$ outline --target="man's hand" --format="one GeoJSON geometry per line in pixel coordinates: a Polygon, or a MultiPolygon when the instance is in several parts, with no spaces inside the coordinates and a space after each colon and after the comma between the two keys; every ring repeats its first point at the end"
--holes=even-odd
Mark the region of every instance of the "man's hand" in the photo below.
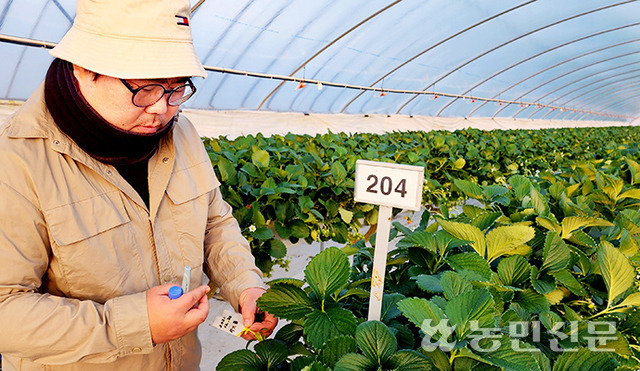
{"type": "Polygon", "coordinates": [[[200,324],[206,320],[209,310],[209,306],[207,294],[210,290],[209,286],[204,285],[184,294],[177,299],[172,300],[168,296],[168,291],[172,284],[165,284],[148,289],[146,297],[149,321],[152,339],[154,344],[164,343],[179,338],[196,329],[200,324]]]}
{"type": "MultiPolygon", "coordinates": [[[[261,322],[255,322],[255,316],[258,311],[256,302],[260,296],[266,292],[263,288],[249,288],[242,292],[239,297],[239,302],[240,312],[243,316],[244,326],[255,333],[259,333],[265,337],[269,336],[279,321],[272,315],[263,311],[264,317],[261,322]]],[[[241,336],[247,340],[252,340],[256,339],[253,333],[247,331],[241,336]]]]}

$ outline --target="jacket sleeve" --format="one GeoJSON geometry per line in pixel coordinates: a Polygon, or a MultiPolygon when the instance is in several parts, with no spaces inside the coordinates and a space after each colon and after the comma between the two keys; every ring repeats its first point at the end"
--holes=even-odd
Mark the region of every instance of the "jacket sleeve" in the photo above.
{"type": "Polygon", "coordinates": [[[212,190],[205,241],[205,271],[210,280],[220,289],[220,293],[234,308],[238,309],[238,298],[241,292],[248,288],[255,287],[266,288],[262,279],[262,272],[257,268],[248,242],[242,235],[238,223],[232,214],[232,208],[222,197],[219,186],[212,190]]]}
{"type": "Polygon", "coordinates": [[[42,292],[41,287],[47,272],[51,252],[46,224],[35,199],[31,199],[6,184],[0,182],[0,335],[0,350],[3,354],[28,359],[43,364],[65,364],[79,361],[100,362],[109,362],[126,355],[151,353],[153,349],[146,310],[146,296],[144,292],[115,298],[103,303],[62,297],[42,292]]]}

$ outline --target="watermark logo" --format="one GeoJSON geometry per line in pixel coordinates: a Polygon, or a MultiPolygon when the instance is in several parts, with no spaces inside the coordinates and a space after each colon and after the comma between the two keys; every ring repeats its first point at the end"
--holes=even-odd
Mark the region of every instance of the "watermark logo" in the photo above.
{"type": "MultiPolygon", "coordinates": [[[[511,321],[504,327],[481,327],[478,321],[474,320],[469,322],[470,331],[464,340],[470,348],[478,352],[493,352],[502,347],[506,337],[512,350],[520,352],[541,352],[538,348],[531,346],[522,346],[527,343],[544,343],[551,350],[555,352],[576,352],[580,344],[586,344],[586,348],[596,352],[612,352],[616,350],[607,347],[607,343],[617,341],[615,322],[597,321],[585,321],[557,322],[543,332],[543,327],[539,321],[511,321]]],[[[457,347],[456,332],[456,326],[451,325],[448,319],[443,319],[436,323],[429,318],[422,323],[421,329],[424,335],[421,345],[426,351],[433,351],[437,349],[448,352],[457,347]]]]}

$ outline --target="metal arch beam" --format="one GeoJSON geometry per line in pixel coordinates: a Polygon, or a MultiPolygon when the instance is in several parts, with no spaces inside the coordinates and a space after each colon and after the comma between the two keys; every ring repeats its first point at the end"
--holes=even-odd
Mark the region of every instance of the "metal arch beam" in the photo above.
{"type": "MultiPolygon", "coordinates": [[[[581,100],[573,105],[575,107],[583,107],[587,106],[597,100],[600,95],[608,93],[619,88],[613,85],[623,82],[629,81],[629,78],[624,78],[617,81],[612,82],[608,82],[605,86],[599,86],[592,89],[581,94],[581,100]],[[605,88],[605,90],[594,94],[590,94],[605,88]]],[[[578,98],[579,97],[575,97],[570,100],[565,102],[564,105],[578,98]]],[[[640,61],[631,63],[635,65],[640,64],[640,61]]],[[[640,75],[631,77],[637,79],[640,75]]],[[[639,71],[637,69],[633,71],[639,71]]]]}
{"type": "MultiPolygon", "coordinates": [[[[531,0],[496,14],[459,31],[456,33],[432,45],[428,48],[424,50],[403,62],[383,75],[371,84],[368,86],[372,87],[379,83],[384,79],[426,53],[464,33],[465,33],[481,25],[510,12],[530,4],[538,0],[531,0]]],[[[356,100],[365,92],[361,92],[352,99],[341,109],[340,113],[342,113],[356,100]]]]}
{"type": "MultiPolygon", "coordinates": [[[[599,99],[601,95],[606,94],[613,92],[620,92],[626,90],[631,87],[634,87],[640,85],[640,81],[625,87],[621,89],[617,86],[608,85],[609,88],[604,90],[599,94],[595,95],[587,100],[584,100],[573,106],[577,110],[581,110],[585,107],[599,99]]],[[[551,119],[555,119],[559,116],[563,114],[567,115],[573,112],[571,110],[567,110],[567,111],[559,113],[551,119]]]]}
{"type": "MultiPolygon", "coordinates": [[[[571,116],[573,120],[574,118],[576,119],[580,116],[584,114],[585,114],[585,110],[580,109],[575,112],[571,112],[567,115],[567,119],[569,119],[568,116],[571,116]]],[[[622,102],[620,101],[619,101],[617,102],[622,102]]],[[[594,111],[592,110],[591,110],[589,111],[594,111]]],[[[626,97],[625,100],[627,99],[626,97]]]]}
{"type": "MultiPolygon", "coordinates": [[[[632,70],[628,71],[614,75],[603,78],[586,85],[581,86],[562,95],[553,99],[550,103],[554,102],[568,95],[576,92],[587,87],[603,81],[626,74],[638,71],[639,70],[632,70]]],[[[580,81],[573,81],[566,84],[552,91],[545,94],[540,98],[543,98],[557,91],[565,88],[574,84],[578,83],[580,81]]],[[[617,67],[608,70],[600,71],[582,78],[581,80],[594,76],[601,73],[607,72],[610,70],[616,69],[617,67]]],[[[538,112],[538,110],[531,114],[533,115],[538,112]]],[[[531,115],[528,117],[531,118],[531,115]]]]}
{"type": "MultiPolygon", "coordinates": [[[[383,13],[394,6],[400,3],[403,0],[395,0],[394,2],[379,10],[353,26],[319,50],[313,55],[304,62],[288,76],[292,76],[298,72],[306,66],[310,62],[340,40],[352,32],[368,22],[372,19],[383,13]]],[[[266,96],[262,101],[257,109],[258,112],[266,102],[277,90],[281,88],[284,83],[283,81],[266,96]]]]}
{"type": "MultiPolygon", "coordinates": [[[[539,88],[560,78],[585,68],[587,68],[597,64],[634,54],[640,53],[640,50],[635,52],[627,53],[602,60],[577,68],[547,81],[531,89],[517,97],[515,100],[519,100],[526,95],[539,88]]],[[[494,113],[493,117],[499,114],[504,108],[504,107],[494,113]]],[[[506,91],[517,85],[513,85],[507,89],[503,90],[501,93],[506,91]]],[[[474,113],[477,109],[468,114],[470,115],[474,113]]],[[[576,59],[577,58],[572,58],[567,61],[576,59]]],[[[533,75],[534,76],[542,72],[542,71],[533,75]]],[[[515,119],[515,116],[520,113],[518,112],[514,116],[515,119]]],[[[639,38],[635,40],[640,40],[639,38]]]]}
{"type": "MultiPolygon", "coordinates": [[[[610,106],[614,106],[622,104],[628,104],[628,101],[633,99],[634,101],[639,95],[640,97],[640,93],[637,94],[633,96],[631,96],[624,100],[615,102],[608,106],[602,107],[605,108],[605,109],[610,106]]],[[[579,120],[584,119],[582,118],[586,116],[584,115],[594,115],[591,113],[585,113],[582,116],[578,117],[579,120]]]]}
{"type": "MultiPolygon", "coordinates": [[[[275,15],[268,20],[263,27],[268,27],[283,11],[293,0],[288,0],[287,4],[282,5],[275,13],[275,15]]],[[[243,51],[238,53],[238,56],[233,64],[235,65],[238,60],[244,55],[245,55],[249,47],[258,39],[259,39],[262,33],[258,33],[251,41],[247,43],[247,47],[243,51]]],[[[216,97],[220,87],[226,82],[227,76],[222,76],[219,84],[217,89],[213,92],[209,100],[209,106],[213,107],[213,101],[216,97]]],[[[248,4],[250,5],[245,6],[241,12],[242,15],[246,10],[252,6],[253,2],[248,4]]],[[[216,47],[212,47],[207,55],[207,59],[211,54],[211,53],[216,47]]],[[[232,26],[226,29],[229,30],[232,26]]]]}
{"type": "MultiPolygon", "coordinates": [[[[16,74],[15,71],[12,75],[10,80],[7,86],[7,90],[5,94],[5,96],[9,96],[9,93],[12,88],[14,82],[15,80],[16,74]]],[[[37,19],[36,24],[40,23],[47,7],[48,3],[43,6],[37,19]]],[[[26,52],[27,48],[23,48],[18,59],[17,67],[21,64],[21,63],[23,59],[26,52]]],[[[30,38],[33,34],[36,28],[35,26],[31,31],[30,38]]]]}
{"type": "MultiPolygon", "coordinates": [[[[640,86],[640,81],[620,89],[618,87],[614,87],[605,90],[602,94],[597,95],[591,99],[591,101],[579,107],[575,106],[576,111],[582,111],[587,105],[602,99],[602,95],[607,93],[613,90],[617,93],[629,90],[632,90],[639,86],[640,86]]],[[[570,110],[564,112],[560,112],[551,119],[558,119],[560,115],[568,116],[574,113],[578,113],[570,110]]],[[[611,99],[620,99],[620,96],[614,96],[609,98],[605,98],[605,101],[609,101],[611,99]]],[[[598,110],[594,106],[592,110],[598,110]]]]}
{"type": "Polygon", "coordinates": [[[193,7],[192,5],[190,12],[192,16],[196,13],[198,9],[206,0],[199,0],[193,7]]]}
{"type": "MultiPolygon", "coordinates": [[[[622,72],[618,74],[602,79],[596,81],[588,85],[584,85],[581,87],[564,94],[563,95],[552,100],[550,103],[558,101],[559,99],[576,92],[576,91],[581,90],[613,77],[624,75],[630,72],[634,72],[640,69],[636,69],[634,70],[630,70],[627,72],[622,72]]],[[[626,67],[636,65],[640,63],[640,62],[636,61],[597,72],[587,76],[584,78],[589,78],[597,75],[602,73],[609,72],[626,67]]],[[[575,96],[569,100],[565,100],[561,105],[564,106],[582,96],[586,95],[603,88],[602,86],[597,86],[589,90],[580,93],[580,96],[575,96]]],[[[572,83],[563,87],[569,86],[578,82],[574,80],[572,83]]],[[[609,81],[608,84],[612,84],[609,81]]]]}
{"type": "Polygon", "coordinates": [[[67,12],[64,8],[59,2],[59,0],[52,0],[53,2],[62,14],[67,18],[70,23],[73,23],[73,19],[67,12]]]}
{"type": "MultiPolygon", "coordinates": [[[[454,68],[449,72],[432,83],[423,90],[425,90],[446,78],[456,71],[489,54],[497,50],[518,40],[522,39],[540,31],[577,18],[600,11],[614,7],[637,1],[639,0],[628,0],[618,3],[609,5],[578,14],[556,21],[533,30],[518,36],[480,54],[464,63],[454,68]]],[[[397,110],[397,114],[412,101],[418,97],[414,95],[397,110]]],[[[442,110],[438,113],[440,114],[442,110]]]]}
{"type": "Polygon", "coordinates": [[[629,96],[629,94],[633,94],[637,92],[639,88],[635,86],[623,90],[629,90],[631,91],[625,94],[628,96],[623,97],[616,97],[619,99],[611,103],[612,99],[608,98],[601,101],[594,106],[590,111],[594,111],[603,110],[608,108],[612,106],[616,106],[619,102],[621,104],[626,101],[635,97],[635,95],[629,96]]]}
{"type": "MultiPolygon", "coordinates": [[[[552,80],[554,79],[550,80],[549,80],[544,83],[539,85],[519,96],[516,100],[520,99],[524,96],[531,93],[532,91],[536,90],[545,85],[555,80],[552,80]]],[[[513,116],[513,118],[516,118],[526,107],[516,112],[513,116]]],[[[548,93],[539,98],[534,102],[537,102],[551,93],[548,93]]],[[[553,91],[552,93],[563,88],[567,86],[568,85],[566,85],[562,87],[553,91]]],[[[602,72],[607,72],[611,70],[615,69],[614,67],[613,69],[609,69],[604,71],[599,71],[602,72]]],[[[568,74],[564,74],[560,76],[559,77],[567,76],[566,75],[568,74]]],[[[589,76],[586,77],[590,77],[594,75],[593,74],[589,76]]],[[[557,76],[556,79],[558,78],[557,76]]]]}
{"type": "MultiPolygon", "coordinates": [[[[640,41],[640,39],[635,39],[626,41],[595,50],[590,51],[570,58],[539,71],[513,84],[492,97],[492,98],[496,98],[509,90],[534,77],[555,68],[567,63],[583,57],[616,47],[622,45],[634,42],[640,41]]],[[[493,77],[508,70],[517,65],[553,50],[569,45],[576,42],[582,41],[587,38],[602,34],[598,33],[585,37],[581,38],[562,44],[519,62],[507,68],[492,76],[493,77]]],[[[477,110],[486,104],[486,101],[478,107],[471,112],[467,115],[470,116],[477,110]]],[[[537,87],[519,96],[519,97],[514,100],[520,100],[522,97],[536,89],[537,87]]],[[[633,52],[613,57],[616,58],[639,52],[633,52]]],[[[502,108],[495,113],[493,117],[494,117],[505,108],[502,108]]],[[[590,66],[605,60],[602,60],[589,65],[590,66]]],[[[478,83],[474,88],[480,85],[478,83]]],[[[488,79],[482,82],[482,83],[486,82],[488,79]]],[[[575,70],[571,72],[577,71],[575,70]]]]}

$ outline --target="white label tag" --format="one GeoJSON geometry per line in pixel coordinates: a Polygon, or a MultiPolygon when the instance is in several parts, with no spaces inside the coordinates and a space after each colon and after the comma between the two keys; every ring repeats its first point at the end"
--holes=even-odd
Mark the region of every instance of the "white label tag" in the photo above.
{"type": "Polygon", "coordinates": [[[225,309],[222,314],[222,316],[215,317],[214,322],[210,325],[235,336],[239,336],[244,329],[242,314],[225,309]]]}

